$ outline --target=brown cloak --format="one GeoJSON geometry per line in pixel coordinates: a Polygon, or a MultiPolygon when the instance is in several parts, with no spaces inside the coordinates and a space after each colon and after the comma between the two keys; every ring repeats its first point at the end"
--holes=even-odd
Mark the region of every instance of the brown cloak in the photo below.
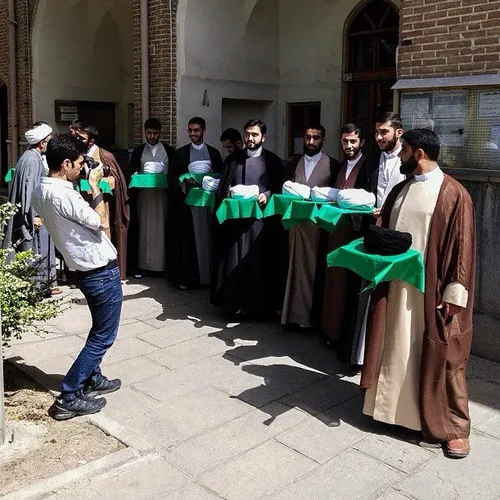
{"type": "Polygon", "coordinates": [[[111,238],[112,242],[117,249],[120,272],[120,276],[122,280],[126,279],[127,271],[126,272],[127,254],[127,234],[130,218],[129,200],[126,180],[113,154],[100,147],[99,150],[100,161],[110,167],[111,171],[111,175],[114,179],[115,183],[113,194],[109,201],[111,238]]]}
{"type": "MultiPolygon", "coordinates": [[[[427,441],[445,442],[455,439],[468,437],[470,433],[470,422],[465,371],[471,347],[475,270],[475,226],[472,200],[464,187],[449,176],[445,175],[431,222],[426,261],[425,323],[420,380],[420,414],[423,434],[427,441]],[[437,309],[446,287],[453,283],[461,283],[468,291],[467,307],[451,318],[445,320],[441,311],[437,309]]],[[[373,292],[368,323],[364,365],[361,380],[361,388],[366,389],[375,382],[381,340],[385,326],[388,287],[386,282],[373,292]]],[[[404,181],[394,188],[385,202],[381,216],[382,226],[389,227],[390,216],[396,198],[408,181],[404,181]]]]}

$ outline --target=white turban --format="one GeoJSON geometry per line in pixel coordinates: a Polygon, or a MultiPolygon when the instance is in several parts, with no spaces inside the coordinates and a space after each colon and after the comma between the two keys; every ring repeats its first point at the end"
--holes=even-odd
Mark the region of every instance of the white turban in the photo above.
{"type": "Polygon", "coordinates": [[[308,200],[311,194],[311,190],[309,186],[294,182],[290,181],[286,181],[283,185],[282,191],[284,195],[294,196],[308,200]]]}
{"type": "Polygon", "coordinates": [[[324,202],[336,202],[338,198],[339,189],[327,187],[320,187],[316,186],[311,189],[311,198],[313,201],[324,202]]]}
{"type": "Polygon", "coordinates": [[[339,192],[337,201],[340,208],[351,209],[369,209],[374,208],[375,203],[376,199],[374,194],[363,189],[344,189],[339,192]]]}
{"type": "Polygon", "coordinates": [[[30,130],[25,133],[25,137],[29,145],[32,146],[37,144],[48,137],[53,131],[50,126],[46,124],[42,124],[30,130]]]}
{"type": "Polygon", "coordinates": [[[256,185],[237,185],[230,188],[231,197],[233,198],[246,199],[257,198],[259,194],[259,187],[256,185]]]}
{"type": "Polygon", "coordinates": [[[211,162],[210,160],[198,160],[200,161],[195,161],[190,163],[188,166],[188,171],[191,173],[201,174],[205,174],[210,172],[212,171],[211,162]]]}
{"type": "Polygon", "coordinates": [[[144,167],[144,173],[155,174],[161,174],[165,172],[165,163],[163,162],[157,162],[151,161],[153,162],[145,162],[144,167]]]}
{"type": "Polygon", "coordinates": [[[202,189],[206,191],[215,191],[219,188],[220,180],[221,179],[216,179],[210,176],[204,176],[202,182],[202,189]]]}

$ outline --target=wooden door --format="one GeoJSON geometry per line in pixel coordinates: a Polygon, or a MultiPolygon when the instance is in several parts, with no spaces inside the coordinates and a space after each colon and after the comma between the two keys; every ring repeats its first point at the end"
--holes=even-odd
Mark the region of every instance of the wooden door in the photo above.
{"type": "Polygon", "coordinates": [[[352,18],[348,27],[346,44],[347,49],[344,79],[344,122],[354,122],[363,128],[366,137],[365,154],[377,153],[374,137],[375,124],[378,115],[383,112],[393,110],[393,93],[391,88],[396,81],[396,51],[399,34],[399,14],[391,2],[384,0],[370,0],[363,5],[352,18]]]}

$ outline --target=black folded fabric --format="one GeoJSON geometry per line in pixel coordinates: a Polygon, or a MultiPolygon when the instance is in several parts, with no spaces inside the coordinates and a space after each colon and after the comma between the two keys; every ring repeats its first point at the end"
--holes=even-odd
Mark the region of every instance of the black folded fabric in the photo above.
{"type": "Polygon", "coordinates": [[[410,233],[402,232],[380,227],[371,224],[366,231],[364,238],[364,245],[368,253],[383,255],[396,255],[404,253],[409,250],[412,244],[412,236],[410,233]]]}

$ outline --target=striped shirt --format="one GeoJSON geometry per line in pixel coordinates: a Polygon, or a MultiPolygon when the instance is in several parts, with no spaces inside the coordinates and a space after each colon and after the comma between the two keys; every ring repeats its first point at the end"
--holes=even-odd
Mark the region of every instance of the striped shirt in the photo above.
{"type": "Polygon", "coordinates": [[[117,258],[117,251],[101,227],[101,221],[100,217],[74,188],[72,183],[63,179],[51,177],[45,177],[34,191],[32,197],[32,204],[49,232],[57,248],[62,255],[67,265],[71,270],[88,271],[102,267],[117,258]]]}

